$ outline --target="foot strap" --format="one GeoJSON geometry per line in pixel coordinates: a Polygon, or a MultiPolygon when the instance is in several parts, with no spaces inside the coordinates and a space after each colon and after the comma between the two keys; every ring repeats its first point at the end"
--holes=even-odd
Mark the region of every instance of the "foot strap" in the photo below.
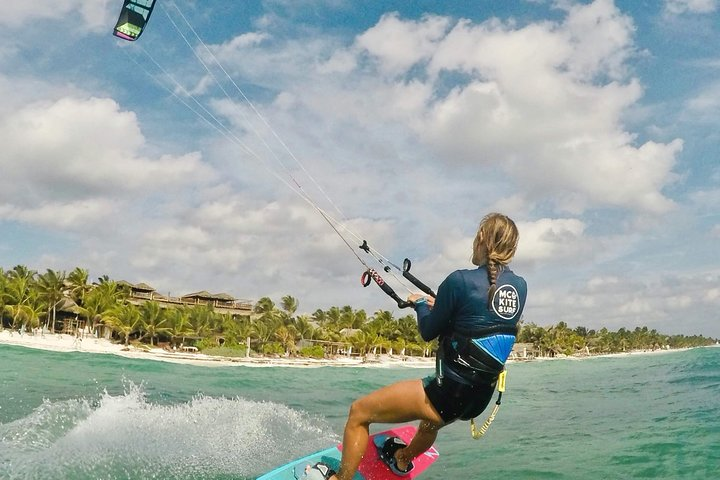
{"type": "Polygon", "coordinates": [[[380,459],[386,464],[395,475],[401,476],[405,476],[411,472],[414,467],[413,463],[410,461],[405,469],[400,469],[397,464],[395,454],[399,449],[407,447],[407,444],[401,439],[397,437],[388,437],[384,442],[379,450],[380,459]]]}
{"type": "Polygon", "coordinates": [[[336,472],[327,464],[323,462],[319,462],[314,465],[306,467],[305,471],[305,475],[302,480],[329,480],[331,476],[336,475],[336,472]]]}

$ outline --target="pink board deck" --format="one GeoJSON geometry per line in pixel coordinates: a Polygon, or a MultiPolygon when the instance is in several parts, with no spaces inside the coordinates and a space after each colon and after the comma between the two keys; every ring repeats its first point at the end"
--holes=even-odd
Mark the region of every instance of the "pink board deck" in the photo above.
{"type": "MultiPolygon", "coordinates": [[[[389,469],[380,459],[377,449],[374,444],[374,438],[380,436],[397,436],[409,443],[417,429],[413,426],[408,425],[398,427],[371,435],[369,439],[366,451],[357,473],[352,480],[397,480],[401,478],[410,479],[416,478],[420,475],[439,457],[439,453],[434,446],[413,460],[414,468],[407,476],[399,477],[392,473],[389,469]]],[[[325,462],[335,469],[339,468],[342,448],[342,444],[338,445],[293,461],[261,476],[256,480],[303,480],[303,470],[308,465],[313,465],[320,461],[325,462]]]]}
{"type": "MultiPolygon", "coordinates": [[[[424,472],[440,455],[434,445],[427,451],[417,457],[413,460],[414,468],[409,474],[402,477],[399,477],[391,472],[387,466],[380,460],[378,451],[373,442],[374,437],[382,435],[399,437],[409,444],[417,429],[413,426],[402,426],[384,432],[380,432],[370,437],[366,452],[358,470],[363,476],[365,480],[396,480],[400,478],[410,479],[416,478],[424,472]]],[[[342,444],[338,447],[342,452],[342,444]]]]}

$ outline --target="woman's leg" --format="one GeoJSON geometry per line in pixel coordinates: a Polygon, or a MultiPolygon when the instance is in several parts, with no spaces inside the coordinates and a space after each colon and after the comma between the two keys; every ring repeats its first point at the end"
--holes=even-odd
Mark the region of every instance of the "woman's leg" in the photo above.
{"type": "Polygon", "coordinates": [[[441,418],[426,396],[421,380],[407,380],[387,386],[353,402],[345,428],[343,440],[343,450],[340,470],[335,478],[339,480],[350,480],[356,471],[365,452],[368,441],[370,423],[400,423],[419,419],[425,421],[421,423],[421,429],[408,447],[404,450],[408,451],[405,457],[409,460],[429,448],[443,423],[441,418]],[[426,445],[423,450],[418,450],[426,445]]]}

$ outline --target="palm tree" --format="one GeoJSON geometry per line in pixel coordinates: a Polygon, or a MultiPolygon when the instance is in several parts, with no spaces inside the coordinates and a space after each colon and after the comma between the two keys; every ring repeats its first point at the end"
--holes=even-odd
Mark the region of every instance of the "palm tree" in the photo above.
{"type": "Polygon", "coordinates": [[[84,299],[91,289],[91,285],[88,283],[89,275],[88,271],[77,266],[74,270],[67,275],[67,281],[69,289],[69,294],[70,296],[76,304],[82,307],[84,304],[84,299]]]}
{"type": "Polygon", "coordinates": [[[372,346],[374,340],[374,336],[370,333],[362,330],[356,332],[348,339],[354,351],[356,351],[359,355],[364,356],[372,346]]]}
{"type": "Polygon", "coordinates": [[[212,307],[208,305],[201,305],[193,307],[189,311],[190,323],[198,338],[208,338],[214,336],[220,329],[220,323],[212,307]]]}
{"type": "Polygon", "coordinates": [[[273,301],[268,297],[261,297],[255,305],[254,311],[256,315],[252,322],[252,331],[253,335],[258,341],[261,347],[270,341],[279,327],[285,323],[280,312],[276,307],[273,301]]]}
{"type": "Polygon", "coordinates": [[[340,329],[348,328],[353,329],[361,328],[367,321],[367,317],[364,310],[359,310],[355,311],[351,306],[344,306],[340,311],[338,322],[340,329]]]}
{"type": "Polygon", "coordinates": [[[15,305],[28,303],[36,272],[28,270],[26,267],[18,265],[8,272],[6,277],[7,281],[5,288],[5,299],[6,303],[15,305]]]}
{"type": "Polygon", "coordinates": [[[405,351],[408,343],[402,336],[395,340],[390,343],[390,354],[396,352],[401,355],[405,355],[405,351]]]}
{"type": "Polygon", "coordinates": [[[29,281],[33,279],[37,273],[36,271],[28,269],[26,266],[18,265],[8,272],[8,277],[12,279],[23,279],[29,281]]]}
{"type": "Polygon", "coordinates": [[[284,321],[286,325],[290,323],[294,320],[294,316],[296,312],[299,307],[299,303],[297,299],[289,295],[281,297],[281,307],[285,316],[284,321]]]}
{"type": "Polygon", "coordinates": [[[124,345],[129,346],[129,336],[134,332],[138,330],[141,325],[141,317],[139,309],[131,304],[124,303],[115,306],[112,310],[108,311],[103,317],[103,322],[109,326],[114,331],[119,333],[124,339],[124,345]]]}
{"type": "Polygon", "coordinates": [[[288,355],[295,352],[295,339],[297,333],[292,325],[288,326],[282,325],[275,331],[274,335],[284,347],[286,351],[286,355],[288,355]]]}
{"type": "Polygon", "coordinates": [[[532,343],[535,348],[539,348],[542,337],[547,333],[544,328],[533,323],[527,323],[529,324],[524,324],[520,330],[517,341],[523,343],[532,343]]]}
{"type": "Polygon", "coordinates": [[[419,331],[417,326],[417,322],[414,315],[407,315],[397,320],[397,330],[400,338],[404,339],[406,343],[412,343],[420,340],[420,336],[419,331]]]}
{"type": "Polygon", "coordinates": [[[255,313],[261,316],[274,313],[276,309],[274,302],[268,297],[263,297],[258,300],[253,309],[255,313]]]}
{"type": "Polygon", "coordinates": [[[313,338],[314,329],[310,322],[310,317],[307,315],[301,315],[296,318],[295,323],[295,327],[301,339],[309,339],[313,338]]]}
{"type": "Polygon", "coordinates": [[[142,319],[142,327],[145,333],[142,337],[149,336],[150,340],[150,345],[154,347],[154,340],[156,336],[165,335],[169,334],[172,329],[165,314],[165,311],[161,308],[159,303],[154,301],[149,301],[142,304],[140,311],[142,319]]]}
{"type": "Polygon", "coordinates": [[[271,325],[256,318],[252,323],[251,336],[258,344],[258,350],[261,350],[263,345],[272,337],[274,331],[271,325]]]}
{"type": "Polygon", "coordinates": [[[124,301],[127,297],[127,291],[116,282],[108,279],[97,285],[86,295],[83,307],[81,309],[82,315],[86,317],[90,330],[94,332],[106,313],[113,309],[124,301]]]}
{"type": "Polygon", "coordinates": [[[222,333],[226,340],[233,344],[237,345],[244,344],[247,338],[251,336],[252,330],[252,326],[249,317],[243,316],[237,318],[229,314],[225,314],[221,316],[222,333]]]}
{"type": "Polygon", "coordinates": [[[39,319],[43,309],[41,306],[34,306],[31,304],[21,304],[17,305],[5,305],[4,310],[12,319],[12,329],[18,329],[22,328],[30,330],[39,326],[39,319]]]}
{"type": "Polygon", "coordinates": [[[374,314],[370,323],[374,323],[378,328],[380,335],[387,339],[392,340],[400,336],[400,332],[398,322],[394,318],[392,312],[385,310],[379,310],[374,314]]]}
{"type": "Polygon", "coordinates": [[[317,309],[312,315],[312,317],[317,324],[320,328],[324,328],[327,324],[329,320],[327,315],[326,312],[321,309],[317,309]]]}
{"type": "Polygon", "coordinates": [[[384,351],[390,351],[392,345],[392,341],[384,336],[380,335],[375,340],[373,347],[373,355],[378,353],[377,349],[379,348],[381,353],[384,351]]]}
{"type": "Polygon", "coordinates": [[[4,314],[5,300],[6,290],[8,282],[8,278],[1,266],[0,269],[0,332],[4,327],[4,322],[3,324],[4,314]]]}
{"type": "Polygon", "coordinates": [[[24,325],[35,325],[35,321],[42,309],[37,290],[33,285],[35,273],[22,266],[17,266],[8,273],[7,280],[4,286],[3,299],[3,312],[11,315],[13,328],[19,328],[24,325]]]}
{"type": "Polygon", "coordinates": [[[341,325],[341,319],[342,313],[339,307],[333,306],[325,312],[326,322],[325,326],[332,331],[339,332],[343,328],[341,325]]]}
{"type": "Polygon", "coordinates": [[[37,286],[41,299],[47,304],[47,324],[50,332],[55,332],[56,314],[56,308],[63,299],[65,286],[64,284],[66,276],[65,272],[56,272],[48,268],[46,273],[39,276],[37,282],[37,286]]]}
{"type": "Polygon", "coordinates": [[[333,341],[338,339],[340,337],[338,333],[332,331],[325,327],[318,326],[312,330],[311,338],[315,340],[333,341]]]}
{"type": "Polygon", "coordinates": [[[185,306],[171,309],[166,312],[166,317],[168,321],[169,334],[170,334],[172,343],[176,344],[178,339],[180,339],[181,344],[184,344],[186,337],[193,337],[197,335],[197,333],[193,328],[190,319],[190,313],[185,306]]]}

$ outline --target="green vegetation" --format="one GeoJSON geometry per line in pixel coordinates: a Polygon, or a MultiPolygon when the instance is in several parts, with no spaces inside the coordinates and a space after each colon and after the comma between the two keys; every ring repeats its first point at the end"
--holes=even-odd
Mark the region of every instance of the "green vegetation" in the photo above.
{"type": "MultiPolygon", "coordinates": [[[[396,319],[391,311],[379,310],[369,317],[365,311],[346,306],[314,311],[312,315],[296,314],[300,302],[290,295],[282,297],[279,308],[268,296],[257,300],[251,315],[233,315],[216,311],[209,305],[185,306],[169,306],[156,301],[131,298],[128,287],[105,276],[90,285],[87,271],[77,268],[68,274],[49,270],[41,275],[20,265],[9,271],[0,270],[0,327],[28,331],[40,328],[50,332],[63,331],[74,333],[77,328],[86,328],[97,336],[111,338],[126,345],[162,346],[166,348],[194,347],[206,354],[228,356],[245,356],[247,338],[252,352],[273,355],[303,356],[317,358],[338,353],[360,355],[383,353],[432,357],[438,342],[426,342],[419,336],[413,312],[396,319]]],[[[542,327],[530,322],[522,327],[518,342],[529,343],[543,356],[568,355],[584,352],[594,354],[619,352],[639,349],[676,348],[713,344],[716,340],[700,336],[664,335],[644,327],[630,331],[623,328],[614,333],[604,328],[597,331],[581,327],[570,329],[564,322],[548,327],[542,327]]]]}
{"type": "Polygon", "coordinates": [[[580,352],[595,354],[615,353],[636,350],[654,350],[667,347],[672,348],[682,348],[709,345],[714,344],[717,340],[697,335],[692,336],[678,335],[665,335],[645,327],[638,327],[633,330],[622,328],[615,332],[603,328],[597,331],[580,326],[572,330],[563,321],[549,327],[542,327],[531,323],[523,325],[517,341],[523,343],[532,343],[540,356],[554,356],[558,354],[570,355],[580,352]]]}
{"type": "Polygon", "coordinates": [[[324,352],[323,348],[319,345],[313,345],[315,346],[303,347],[300,352],[301,356],[313,358],[320,359],[324,357],[324,352]]]}
{"type": "Polygon", "coordinates": [[[211,346],[203,348],[198,347],[200,351],[207,355],[226,357],[230,357],[241,358],[246,356],[247,352],[245,346],[226,346],[224,345],[219,347],[217,346],[211,346]]]}

